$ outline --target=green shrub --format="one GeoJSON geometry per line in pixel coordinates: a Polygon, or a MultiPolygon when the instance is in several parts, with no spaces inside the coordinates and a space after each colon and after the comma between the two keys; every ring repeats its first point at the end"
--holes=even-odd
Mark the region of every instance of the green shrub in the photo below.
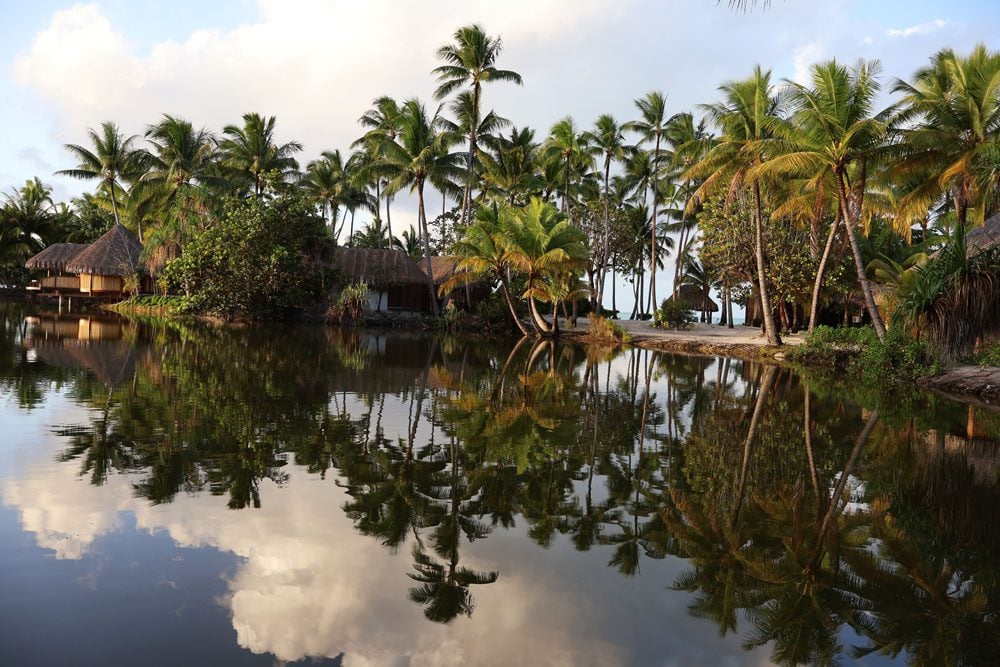
{"type": "Polygon", "coordinates": [[[883,383],[888,380],[907,381],[936,372],[937,362],[930,353],[924,341],[915,339],[901,327],[891,327],[881,342],[872,327],[837,327],[819,326],[804,337],[804,342],[800,346],[789,348],[787,356],[794,361],[815,365],[831,365],[842,362],[850,376],[866,383],[883,383]]]}
{"type": "Polygon", "coordinates": [[[981,353],[976,358],[976,363],[981,366],[986,367],[1000,367],[1000,342],[992,347],[981,353]]]}
{"type": "Polygon", "coordinates": [[[498,291],[476,304],[475,313],[479,325],[484,331],[492,333],[510,333],[516,330],[512,320],[510,310],[504,298],[498,291]]]}
{"type": "Polygon", "coordinates": [[[370,302],[368,296],[369,289],[366,283],[361,282],[349,285],[342,289],[335,304],[327,311],[327,320],[334,323],[350,325],[355,325],[363,322],[370,310],[370,302]]]}
{"type": "Polygon", "coordinates": [[[671,298],[667,298],[662,302],[661,306],[656,312],[654,318],[654,326],[661,328],[683,329],[688,327],[695,322],[694,312],[687,308],[681,303],[671,298]]]}

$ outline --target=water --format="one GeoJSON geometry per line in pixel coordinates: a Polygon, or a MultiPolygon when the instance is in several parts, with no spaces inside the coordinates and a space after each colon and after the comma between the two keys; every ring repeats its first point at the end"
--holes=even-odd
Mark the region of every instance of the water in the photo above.
{"type": "Polygon", "coordinates": [[[299,327],[220,329],[178,324],[154,326],[101,317],[40,315],[0,305],[0,665],[230,665],[303,661],[346,665],[447,664],[746,665],[832,662],[997,665],[1000,652],[1000,538],[995,526],[1000,494],[1000,414],[925,395],[864,390],[736,360],[550,345],[299,327]]]}

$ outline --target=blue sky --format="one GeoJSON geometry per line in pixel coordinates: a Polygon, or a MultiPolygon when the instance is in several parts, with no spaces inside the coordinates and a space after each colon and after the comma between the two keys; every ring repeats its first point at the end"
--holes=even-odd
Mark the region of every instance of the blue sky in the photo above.
{"type": "MultiPolygon", "coordinates": [[[[756,63],[774,69],[776,77],[802,77],[812,63],[832,57],[852,61],[860,57],[881,59],[886,89],[894,77],[909,77],[934,51],[946,46],[965,51],[978,41],[1000,49],[1000,2],[989,0],[878,2],[855,0],[774,0],[768,10],[737,14],[711,0],[438,0],[422,4],[387,0],[101,1],[83,4],[44,1],[9,3],[0,26],[0,121],[8,130],[0,136],[0,191],[6,192],[36,174],[54,187],[57,198],[76,194],[88,186],[52,175],[53,171],[71,166],[61,144],[85,141],[85,129],[111,118],[129,133],[140,133],[162,113],[178,114],[216,131],[251,110],[277,115],[280,138],[302,140],[304,162],[331,148],[345,149],[358,132],[355,121],[377,94],[431,99],[433,52],[459,26],[476,20],[505,39],[502,64],[523,73],[524,87],[494,86],[486,91],[486,103],[519,125],[532,125],[542,136],[553,122],[570,114],[584,127],[605,111],[624,121],[634,114],[633,100],[653,88],[666,91],[671,114],[715,99],[715,88],[726,79],[746,76],[756,63]]],[[[397,218],[406,221],[413,213],[403,201],[397,218]]]]}

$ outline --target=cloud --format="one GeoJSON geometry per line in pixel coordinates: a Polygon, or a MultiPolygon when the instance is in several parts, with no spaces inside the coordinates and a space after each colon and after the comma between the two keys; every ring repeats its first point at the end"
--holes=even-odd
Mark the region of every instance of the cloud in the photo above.
{"type": "Polygon", "coordinates": [[[824,56],[825,51],[823,46],[817,43],[810,43],[795,49],[793,57],[793,80],[798,83],[804,85],[809,83],[812,77],[811,70],[812,65],[820,61],[824,56]]]}
{"type": "Polygon", "coordinates": [[[950,21],[941,19],[938,19],[899,29],[891,28],[886,30],[885,34],[890,37],[897,38],[905,38],[914,35],[923,35],[938,31],[948,25],[950,21]]]}

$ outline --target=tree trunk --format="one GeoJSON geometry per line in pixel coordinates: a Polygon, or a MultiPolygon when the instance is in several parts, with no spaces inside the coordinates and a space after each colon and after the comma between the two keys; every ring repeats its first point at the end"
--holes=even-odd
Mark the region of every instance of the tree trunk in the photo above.
{"type": "Polygon", "coordinates": [[[652,183],[653,193],[651,227],[651,244],[650,248],[651,268],[650,288],[651,302],[654,308],[657,300],[655,285],[657,253],[656,232],[656,228],[658,217],[658,209],[659,197],[658,186],[660,147],[661,138],[658,132],[655,144],[652,183]]]}
{"type": "Polygon", "coordinates": [[[739,479],[736,494],[733,515],[733,522],[737,523],[749,476],[749,465],[753,443],[763,414],[765,405],[777,372],[777,367],[769,365],[764,369],[760,387],[759,387],[753,412],[745,441],[739,479]]]}
{"type": "Polygon", "coordinates": [[[726,294],[727,307],[728,325],[729,330],[734,328],[733,315],[732,300],[731,289],[727,287],[726,294]]]}
{"type": "Polygon", "coordinates": [[[435,290],[431,260],[429,236],[426,217],[424,198],[424,183],[422,179],[417,181],[418,205],[418,222],[423,242],[431,310],[433,315],[437,317],[439,313],[437,298],[435,290]]]}
{"type": "Polygon", "coordinates": [[[776,326],[767,287],[765,269],[765,260],[763,246],[763,236],[762,205],[759,184],[754,182],[755,209],[754,213],[755,235],[755,255],[758,278],[758,288],[765,331],[769,344],[778,346],[782,344],[781,338],[776,326]]]}
{"type": "Polygon", "coordinates": [[[534,297],[529,297],[529,306],[533,321],[537,331],[543,335],[550,333],[551,329],[539,312],[537,308],[537,304],[534,297]]]}
{"type": "Polygon", "coordinates": [[[886,328],[875,303],[869,282],[866,275],[858,241],[855,232],[856,216],[850,209],[842,173],[836,173],[838,191],[841,201],[841,208],[843,212],[850,246],[856,270],[857,277],[863,294],[866,307],[879,340],[884,340],[886,333],[886,328]]]}
{"type": "Polygon", "coordinates": [[[501,290],[504,298],[510,310],[512,318],[517,327],[524,336],[529,335],[530,331],[524,324],[519,317],[507,286],[506,279],[501,276],[501,290]]]}
{"type": "Polygon", "coordinates": [[[827,240],[818,267],[813,289],[810,310],[810,316],[808,326],[808,331],[812,331],[816,326],[818,318],[819,295],[825,275],[826,267],[837,231],[842,213],[839,209],[831,225],[827,240]]]}

